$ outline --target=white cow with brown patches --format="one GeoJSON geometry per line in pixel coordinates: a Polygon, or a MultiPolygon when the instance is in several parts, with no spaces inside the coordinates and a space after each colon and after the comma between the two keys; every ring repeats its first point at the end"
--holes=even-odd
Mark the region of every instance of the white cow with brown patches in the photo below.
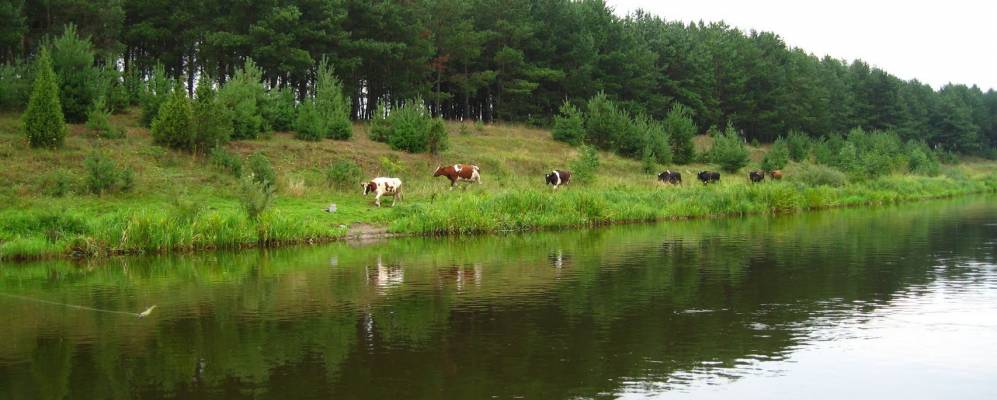
{"type": "Polygon", "coordinates": [[[402,182],[399,178],[381,177],[377,177],[368,182],[360,185],[363,187],[363,195],[365,196],[370,193],[375,193],[375,204],[380,208],[380,198],[383,196],[393,196],[392,206],[394,206],[395,202],[402,197],[402,192],[401,190],[402,182]]]}

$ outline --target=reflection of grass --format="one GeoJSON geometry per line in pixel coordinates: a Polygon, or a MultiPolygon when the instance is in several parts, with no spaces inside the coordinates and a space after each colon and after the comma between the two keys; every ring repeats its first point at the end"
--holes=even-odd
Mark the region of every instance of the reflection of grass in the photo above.
{"type": "MultiPolygon", "coordinates": [[[[547,131],[513,125],[493,125],[467,135],[456,134],[457,126],[451,125],[451,149],[439,157],[393,152],[386,145],[368,140],[361,124],[350,142],[302,142],[283,132],[270,139],[229,143],[226,150],[242,158],[259,151],[271,158],[278,173],[279,188],[274,207],[257,222],[249,220],[238,204],[238,179],[210,162],[210,157],[180,153],[153,146],[147,131],[137,125],[137,111],[113,117],[111,122],[128,128],[128,137],[118,140],[96,139],[80,126],[74,126],[63,150],[31,150],[18,132],[19,121],[16,114],[0,114],[0,203],[0,259],[45,257],[77,253],[83,254],[228,248],[335,239],[345,234],[346,226],[356,223],[382,225],[401,233],[456,233],[586,226],[617,222],[794,211],[828,207],[889,203],[906,200],[996,190],[995,164],[980,162],[947,168],[942,177],[892,176],[870,182],[853,183],[840,188],[810,187],[791,180],[799,165],[788,166],[787,181],[749,186],[743,176],[724,175],[721,184],[704,187],[694,182],[693,171],[715,169],[705,165],[680,166],[687,184],[677,188],[658,185],[653,176],[641,173],[640,162],[602,153],[599,175],[593,184],[569,186],[554,193],[543,185],[543,172],[567,166],[575,156],[575,149],[551,140],[547,131]],[[330,189],[324,174],[330,164],[346,160],[359,164],[365,178],[384,174],[382,157],[397,157],[406,197],[396,209],[371,207],[372,198],[359,197],[358,188],[330,189]],[[121,166],[135,170],[136,187],[133,192],[99,197],[84,193],[83,158],[98,146],[121,166]],[[445,179],[430,177],[434,166],[455,162],[477,163],[482,169],[484,183],[448,192],[445,179]],[[55,175],[69,176],[70,195],[51,198],[53,182],[67,183],[55,175]],[[335,202],[339,211],[330,215],[319,210],[335,202]]],[[[710,138],[698,137],[697,147],[703,149],[710,138]]],[[[752,149],[755,162],[765,149],[752,149]]]]}

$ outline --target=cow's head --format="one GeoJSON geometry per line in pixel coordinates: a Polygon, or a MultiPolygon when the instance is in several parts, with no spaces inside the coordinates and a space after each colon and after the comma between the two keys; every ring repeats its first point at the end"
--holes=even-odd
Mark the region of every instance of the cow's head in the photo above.
{"type": "Polygon", "coordinates": [[[556,173],[552,172],[546,175],[545,176],[545,180],[546,184],[556,184],[557,182],[557,178],[556,173]]]}
{"type": "Polygon", "coordinates": [[[443,175],[444,175],[443,167],[442,166],[438,166],[435,170],[433,176],[433,177],[437,177],[443,175]]]}
{"type": "Polygon", "coordinates": [[[368,183],[363,183],[361,184],[363,192],[364,197],[365,196],[369,193],[376,191],[376,184],[373,182],[366,182],[368,183]]]}

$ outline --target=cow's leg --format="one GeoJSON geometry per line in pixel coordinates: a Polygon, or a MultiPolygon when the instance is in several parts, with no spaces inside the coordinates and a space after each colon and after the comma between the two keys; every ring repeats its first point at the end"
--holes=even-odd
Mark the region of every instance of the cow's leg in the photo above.
{"type": "Polygon", "coordinates": [[[379,207],[381,206],[380,203],[381,194],[379,192],[375,197],[375,203],[377,207],[379,207]]]}

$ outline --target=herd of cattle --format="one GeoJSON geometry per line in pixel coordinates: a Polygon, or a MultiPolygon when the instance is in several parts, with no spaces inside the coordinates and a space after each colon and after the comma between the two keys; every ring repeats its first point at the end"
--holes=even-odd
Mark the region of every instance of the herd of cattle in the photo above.
{"type": "MultiPolygon", "coordinates": [[[[364,196],[371,193],[375,194],[375,204],[380,208],[380,197],[385,196],[392,196],[392,207],[395,202],[402,197],[402,182],[399,178],[377,177],[366,183],[361,184],[364,196]]],[[[466,164],[456,164],[445,166],[438,166],[432,177],[445,176],[450,182],[450,191],[454,188],[458,182],[476,183],[481,184],[480,168],[476,165],[466,164]]],[[[554,170],[550,173],[545,175],[545,182],[556,190],[560,186],[568,184],[571,178],[571,172],[564,170],[554,170]]],[[[669,184],[676,185],[682,184],[682,177],[680,172],[667,170],[657,175],[658,181],[669,184]]],[[[697,179],[705,185],[711,183],[716,183],[720,181],[720,172],[702,171],[697,174],[697,179]]],[[[766,171],[749,171],[748,178],[751,183],[758,183],[765,179],[766,171]]],[[[784,176],[780,169],[766,172],[772,180],[779,180],[784,176]]]]}

